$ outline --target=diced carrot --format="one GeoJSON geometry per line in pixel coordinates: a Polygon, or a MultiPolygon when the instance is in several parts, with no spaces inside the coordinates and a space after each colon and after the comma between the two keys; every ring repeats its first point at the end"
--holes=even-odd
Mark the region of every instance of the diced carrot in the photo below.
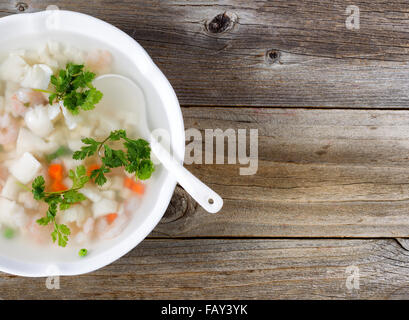
{"type": "Polygon", "coordinates": [[[144,194],[145,188],[144,184],[140,183],[142,182],[137,182],[133,179],[128,177],[125,177],[124,182],[124,186],[129,189],[136,193],[141,195],[144,194]]]}
{"type": "Polygon", "coordinates": [[[63,166],[60,164],[51,164],[48,169],[49,176],[53,179],[60,181],[63,179],[63,166]]]}
{"type": "Polygon", "coordinates": [[[64,183],[60,180],[54,180],[51,186],[52,193],[53,192],[57,192],[64,191],[68,190],[68,189],[64,183]]]}
{"type": "Polygon", "coordinates": [[[132,188],[132,191],[138,194],[143,195],[145,190],[145,186],[141,183],[135,183],[132,188]]]}
{"type": "Polygon", "coordinates": [[[131,189],[133,182],[133,180],[131,178],[127,177],[125,177],[124,180],[124,186],[129,189],[131,189]]]}
{"type": "Polygon", "coordinates": [[[101,166],[97,164],[93,164],[89,166],[87,170],[87,175],[90,177],[93,171],[99,169],[100,169],[101,166]]]}
{"type": "Polygon", "coordinates": [[[108,223],[111,224],[115,221],[118,216],[118,214],[116,213],[111,213],[105,216],[105,217],[108,223]]]}

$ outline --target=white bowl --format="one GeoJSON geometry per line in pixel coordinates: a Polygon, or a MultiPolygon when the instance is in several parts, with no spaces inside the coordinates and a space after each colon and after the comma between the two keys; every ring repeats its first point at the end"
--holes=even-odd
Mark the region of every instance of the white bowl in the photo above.
{"type": "MultiPolygon", "coordinates": [[[[161,128],[169,131],[173,153],[177,159],[183,159],[185,146],[184,127],[181,110],[175,93],[168,81],[141,46],[124,32],[106,22],[84,14],[62,10],[12,15],[0,19],[0,57],[10,50],[21,48],[30,48],[47,40],[59,40],[63,43],[67,42],[85,50],[93,48],[107,48],[114,56],[115,71],[131,78],[140,86],[145,96],[150,129],[161,128]]],[[[63,249],[54,247],[41,250],[29,244],[13,240],[9,241],[0,240],[0,271],[23,276],[37,277],[55,275],[78,275],[96,270],[116,260],[137,246],[154,228],[160,220],[169,204],[176,184],[175,179],[161,166],[157,166],[152,182],[148,186],[140,208],[121,235],[112,240],[101,242],[92,247],[88,256],[83,258],[78,258],[78,247],[70,245],[63,249]]]]}

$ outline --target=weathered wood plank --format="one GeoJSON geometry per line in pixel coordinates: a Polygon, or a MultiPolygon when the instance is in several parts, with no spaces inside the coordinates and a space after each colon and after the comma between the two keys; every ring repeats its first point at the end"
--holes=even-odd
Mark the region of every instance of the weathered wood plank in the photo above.
{"type": "Polygon", "coordinates": [[[186,128],[210,129],[221,128],[246,129],[255,128],[259,129],[259,162],[257,175],[239,176],[239,165],[192,165],[186,167],[216,190],[226,201],[221,213],[214,215],[205,213],[201,208],[181,206],[182,213],[166,220],[155,229],[153,236],[190,237],[202,236],[211,237],[229,236],[248,237],[257,236],[274,237],[409,237],[408,207],[409,203],[409,111],[323,110],[281,109],[250,109],[206,108],[183,108],[186,128]]]}
{"type": "Polygon", "coordinates": [[[306,107],[313,106],[355,108],[407,108],[409,84],[408,50],[409,30],[407,3],[398,0],[380,1],[310,0],[306,1],[288,0],[266,1],[227,0],[221,1],[116,1],[102,0],[88,1],[36,0],[26,1],[28,7],[16,6],[17,0],[0,2],[0,16],[18,12],[19,8],[28,12],[43,10],[48,4],[56,4],[62,9],[74,10],[94,15],[119,27],[141,43],[168,77],[183,105],[236,106],[291,106],[306,107]],[[359,6],[361,13],[360,30],[347,30],[345,23],[347,17],[345,10],[349,4],[359,6]],[[212,20],[225,12],[231,19],[212,20]]]}
{"type": "Polygon", "coordinates": [[[409,294],[407,266],[409,262],[409,253],[393,240],[250,240],[147,240],[120,260],[96,272],[76,277],[61,277],[59,290],[47,290],[44,278],[32,279],[10,276],[4,274],[0,276],[0,298],[5,299],[137,299],[306,299],[383,299],[408,298],[409,294]],[[359,290],[347,285],[347,278],[352,274],[349,268],[355,268],[355,275],[359,275],[359,290]]]}

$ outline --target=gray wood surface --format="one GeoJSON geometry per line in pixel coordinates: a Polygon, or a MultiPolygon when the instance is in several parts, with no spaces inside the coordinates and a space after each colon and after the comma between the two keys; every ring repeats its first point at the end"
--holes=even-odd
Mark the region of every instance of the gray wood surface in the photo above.
{"type": "Polygon", "coordinates": [[[221,214],[213,215],[193,206],[186,210],[183,206],[177,218],[170,221],[166,220],[155,229],[154,236],[189,237],[254,237],[407,237],[409,233],[408,209],[409,201],[409,142],[409,111],[363,110],[250,109],[206,108],[183,108],[186,127],[199,129],[218,128],[225,130],[229,128],[242,129],[259,128],[259,162],[257,175],[239,176],[240,165],[192,165],[186,167],[221,194],[225,201],[221,214]]]}
{"type": "Polygon", "coordinates": [[[60,277],[59,282],[60,289],[47,290],[44,278],[30,279],[4,275],[0,279],[0,297],[6,298],[59,299],[156,299],[160,298],[179,299],[302,299],[395,299],[408,297],[409,292],[407,266],[409,262],[409,253],[394,240],[260,240],[253,239],[240,240],[147,240],[120,260],[96,272],[76,277],[60,277]],[[355,281],[350,277],[354,269],[355,281]]]}
{"type": "Polygon", "coordinates": [[[218,215],[206,214],[181,188],[177,189],[165,216],[149,238],[120,260],[98,271],[77,277],[61,277],[59,290],[47,290],[44,279],[30,279],[0,274],[0,299],[91,299],[198,299],[203,298],[248,299],[392,299],[409,297],[407,276],[409,241],[408,205],[409,199],[409,111],[408,22],[407,1],[277,0],[170,1],[98,0],[89,2],[68,0],[34,0],[21,2],[0,0],[0,17],[21,12],[33,12],[45,9],[49,4],[93,15],[117,26],[143,45],[174,86],[182,105],[186,128],[209,129],[259,129],[259,170],[255,176],[239,176],[239,165],[189,165],[189,169],[222,195],[226,203],[218,215]],[[345,28],[346,6],[358,5],[361,12],[361,29],[353,31],[345,28]],[[359,289],[347,289],[347,267],[359,267],[359,289]]]}
{"type": "Polygon", "coordinates": [[[27,8],[12,0],[0,2],[0,16],[15,13],[24,8],[26,13],[45,9],[50,4],[58,5],[60,9],[73,10],[94,15],[117,26],[140,42],[147,50],[172,83],[182,104],[187,105],[230,106],[255,106],[373,108],[406,108],[409,104],[408,93],[409,89],[408,44],[407,2],[395,0],[387,1],[303,0],[250,1],[244,0],[200,1],[136,1],[132,0],[112,1],[32,0],[26,2],[27,8]],[[361,30],[349,30],[345,27],[346,7],[351,4],[361,8],[361,30]],[[226,11],[231,17],[231,23],[220,24],[219,28],[208,28],[213,19],[226,11]],[[279,55],[279,59],[270,59],[271,49],[279,55]],[[225,28],[224,32],[216,32],[225,28]]]}

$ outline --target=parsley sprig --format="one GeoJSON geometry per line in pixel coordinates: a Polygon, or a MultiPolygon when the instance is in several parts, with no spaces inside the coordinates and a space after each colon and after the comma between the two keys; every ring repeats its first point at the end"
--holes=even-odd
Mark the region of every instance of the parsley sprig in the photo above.
{"type": "Polygon", "coordinates": [[[128,138],[125,130],[117,130],[111,132],[107,138],[100,142],[90,138],[81,139],[85,145],[78,151],[74,152],[73,159],[78,160],[83,160],[96,154],[100,157],[102,164],[100,168],[92,171],[91,175],[91,179],[94,179],[95,183],[102,186],[107,180],[105,174],[110,172],[112,168],[124,167],[127,172],[133,174],[142,181],[150,178],[154,170],[154,165],[150,159],[151,149],[148,142],[143,139],[139,139],[135,140],[128,138]],[[107,144],[110,140],[113,142],[123,140],[123,149],[113,149],[107,144]]]}
{"type": "Polygon", "coordinates": [[[69,209],[74,204],[86,200],[86,197],[78,191],[89,181],[89,177],[86,174],[86,170],[84,166],[78,166],[75,171],[70,169],[69,174],[69,178],[73,181],[73,185],[71,189],[65,191],[51,192],[45,192],[45,178],[39,175],[32,183],[32,192],[35,200],[46,202],[49,206],[45,216],[37,220],[37,224],[44,226],[49,225],[51,222],[54,226],[54,230],[51,234],[54,243],[58,239],[58,245],[63,247],[67,246],[68,238],[71,232],[69,228],[66,225],[57,223],[56,218],[58,210],[63,211],[69,209]]]}
{"type": "Polygon", "coordinates": [[[84,70],[84,65],[79,65],[71,63],[67,63],[66,68],[58,71],[57,75],[52,75],[50,80],[51,84],[54,88],[54,91],[41,90],[35,89],[38,91],[49,93],[49,103],[51,104],[62,101],[64,105],[72,114],[77,115],[82,110],[86,111],[94,109],[96,104],[102,99],[103,94],[94,87],[93,87],[92,82],[95,78],[96,74],[86,70],[84,70]]]}

